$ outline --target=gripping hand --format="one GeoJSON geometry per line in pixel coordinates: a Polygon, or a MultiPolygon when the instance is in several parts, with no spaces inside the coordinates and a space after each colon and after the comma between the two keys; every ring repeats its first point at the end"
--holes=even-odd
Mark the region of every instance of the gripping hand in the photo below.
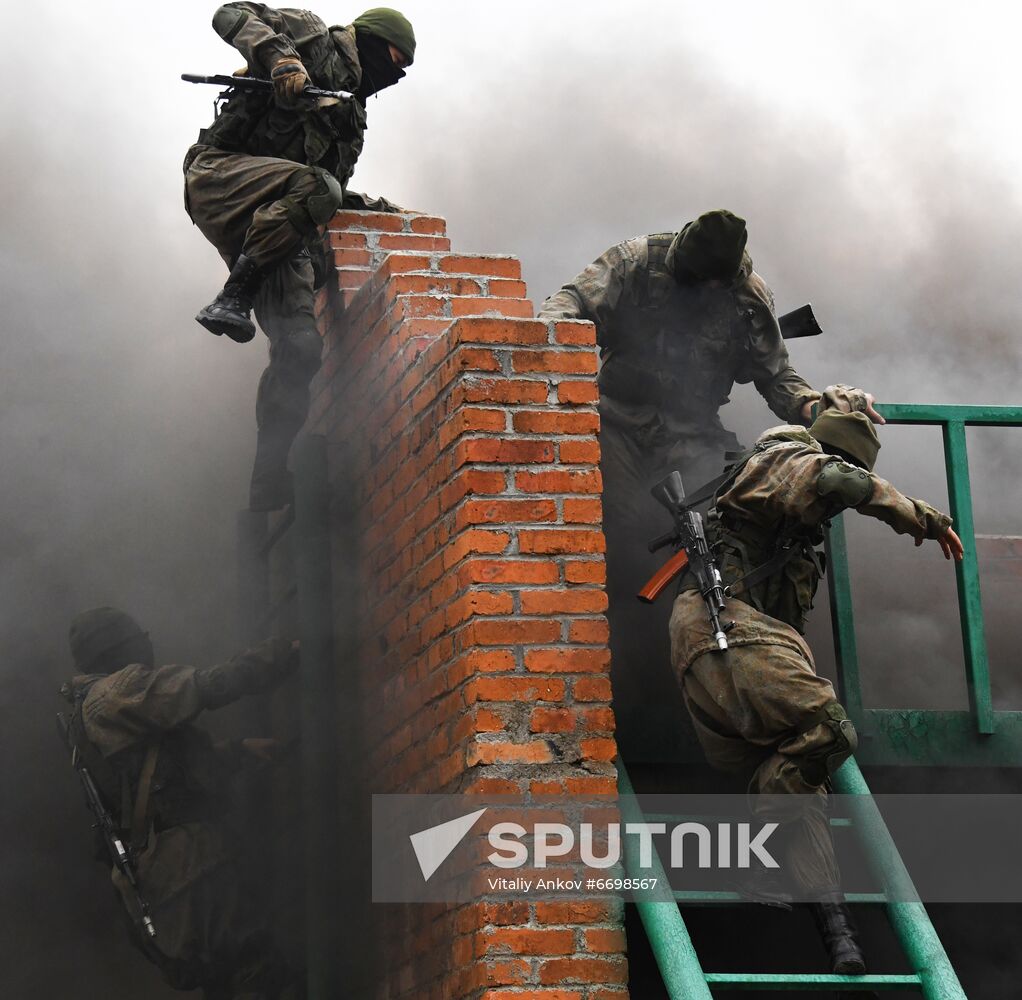
{"type": "Polygon", "coordinates": [[[279,104],[286,107],[295,107],[304,89],[309,83],[309,77],[301,61],[296,57],[281,57],[274,65],[271,71],[271,79],[274,85],[275,96],[279,104]]]}

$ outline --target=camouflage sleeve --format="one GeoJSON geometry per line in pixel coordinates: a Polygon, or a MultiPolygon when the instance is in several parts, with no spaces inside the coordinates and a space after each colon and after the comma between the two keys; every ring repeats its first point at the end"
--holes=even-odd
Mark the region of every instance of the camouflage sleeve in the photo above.
{"type": "Polygon", "coordinates": [[[585,319],[596,323],[598,341],[601,347],[608,347],[608,341],[612,336],[614,311],[640,264],[640,240],[631,240],[609,249],[572,280],[545,301],[539,313],[539,319],[585,319]]]}
{"type": "Polygon", "coordinates": [[[801,410],[806,402],[818,400],[821,396],[791,365],[776,317],[772,292],[760,275],[753,271],[738,295],[738,305],[745,315],[750,329],[749,350],[745,364],[735,379],[740,383],[753,382],[773,413],[783,420],[793,424],[802,424],[801,410]]]}
{"type": "Polygon", "coordinates": [[[273,688],[298,666],[298,653],[290,640],[277,638],[264,641],[237,655],[227,662],[197,670],[195,680],[203,708],[212,709],[221,707],[249,694],[259,693],[273,688]]]}
{"type": "Polygon", "coordinates": [[[889,482],[873,474],[874,489],[867,501],[856,508],[859,512],[878,519],[889,525],[899,534],[907,534],[917,539],[936,539],[943,535],[952,523],[952,518],[924,501],[904,495],[889,482]]]}
{"type": "Polygon", "coordinates": [[[293,40],[325,33],[326,25],[311,12],[291,9],[279,11],[264,4],[240,1],[223,4],[213,16],[213,28],[226,42],[236,48],[244,57],[252,73],[267,75],[275,62],[282,57],[299,58],[293,40]]]}
{"type": "Polygon", "coordinates": [[[410,210],[390,201],[383,197],[373,197],[363,193],[345,190],[341,208],[359,211],[371,211],[387,213],[406,213],[410,210]]]}
{"type": "Polygon", "coordinates": [[[90,690],[83,703],[82,717],[89,740],[106,756],[135,743],[172,730],[191,721],[204,709],[218,708],[246,694],[265,690],[278,683],[297,666],[297,656],[289,640],[273,639],[259,644],[223,664],[205,668],[177,665],[166,665],[154,669],[139,665],[129,666],[97,682],[90,690]]]}

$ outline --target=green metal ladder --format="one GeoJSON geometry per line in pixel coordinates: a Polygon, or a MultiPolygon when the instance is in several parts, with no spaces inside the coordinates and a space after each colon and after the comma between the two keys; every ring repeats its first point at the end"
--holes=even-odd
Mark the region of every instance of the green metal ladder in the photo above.
{"type": "MultiPolygon", "coordinates": [[[[888,404],[878,407],[890,424],[938,425],[942,428],[950,508],[966,553],[956,572],[970,708],[959,712],[863,708],[845,534],[841,518],[834,519],[827,541],[831,608],[841,699],[863,738],[858,757],[868,763],[1022,766],[1022,712],[994,712],[983,620],[965,430],[967,426],[1022,427],[1022,407],[888,404]]],[[[857,977],[820,974],[715,973],[703,971],[678,903],[741,903],[738,893],[672,892],[673,900],[640,900],[635,904],[670,1000],[711,1000],[712,990],[832,992],[848,993],[914,990],[929,1000],[966,1000],[966,996],[922,903],[917,901],[909,875],[854,757],[834,774],[834,788],[853,804],[853,824],[858,830],[870,864],[881,883],[898,890],[889,894],[848,894],[850,903],[882,903],[913,971],[906,975],[866,975],[857,977]]],[[[627,823],[644,823],[625,764],[618,760],[621,818],[627,823]]],[[[625,868],[633,873],[657,878],[657,885],[670,885],[655,849],[652,869],[641,869],[635,842],[625,843],[625,868]]]]}

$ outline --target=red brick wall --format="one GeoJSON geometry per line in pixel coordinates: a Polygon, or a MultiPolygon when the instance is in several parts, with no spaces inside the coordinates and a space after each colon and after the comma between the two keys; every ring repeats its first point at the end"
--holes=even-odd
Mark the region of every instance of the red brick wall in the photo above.
{"type": "MultiPolygon", "coordinates": [[[[365,688],[366,768],[375,792],[533,791],[601,793],[616,791],[601,517],[595,339],[591,323],[535,321],[516,258],[452,253],[442,218],[343,212],[330,225],[338,285],[323,290],[317,303],[325,342],[323,370],[315,382],[309,428],[350,449],[345,473],[356,481],[361,550],[360,665],[365,688]]],[[[603,902],[480,902],[458,908],[439,906],[377,907],[376,935],[388,964],[375,981],[380,998],[520,1000],[620,1000],[628,995],[620,907],[603,902]]]]}

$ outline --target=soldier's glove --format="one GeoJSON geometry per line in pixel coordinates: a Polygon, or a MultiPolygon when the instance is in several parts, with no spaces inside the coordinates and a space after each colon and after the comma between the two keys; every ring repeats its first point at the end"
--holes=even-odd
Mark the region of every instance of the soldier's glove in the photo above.
{"type": "Polygon", "coordinates": [[[818,413],[830,408],[834,408],[841,412],[864,412],[874,423],[881,424],[886,421],[873,406],[875,399],[873,395],[855,387],[842,384],[827,386],[818,405],[818,413]]]}
{"type": "Polygon", "coordinates": [[[278,103],[286,107],[294,107],[298,102],[304,89],[309,83],[309,77],[301,61],[296,57],[282,57],[276,61],[271,71],[271,78],[278,103]]]}

